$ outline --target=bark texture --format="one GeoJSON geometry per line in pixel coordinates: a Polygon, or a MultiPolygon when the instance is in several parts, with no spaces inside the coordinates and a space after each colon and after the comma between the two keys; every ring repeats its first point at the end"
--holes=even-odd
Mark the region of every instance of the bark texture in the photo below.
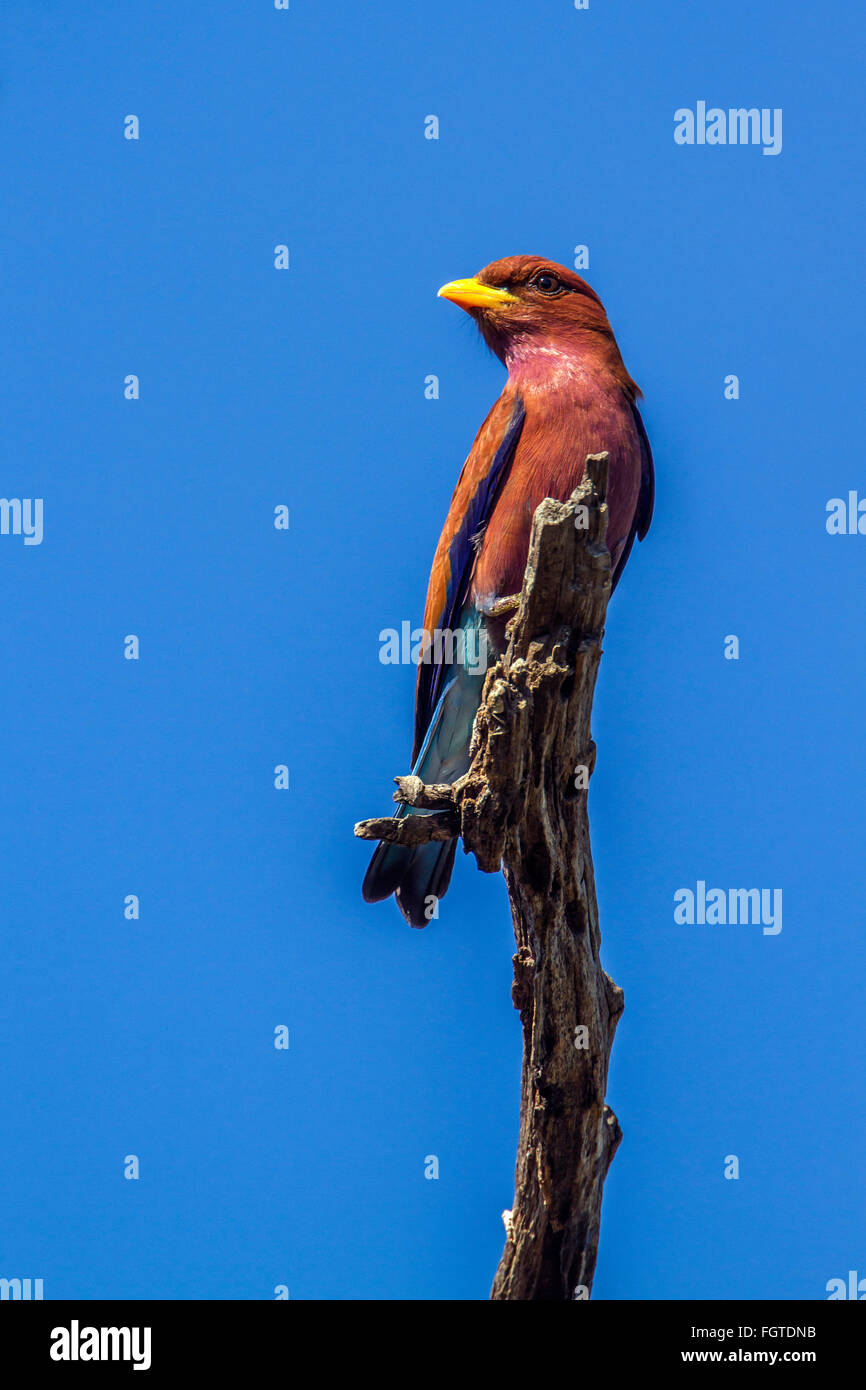
{"type": "Polygon", "coordinates": [[[608,1065],[616,1025],[623,1009],[623,993],[600,967],[600,937],[587,812],[587,787],[597,756],[591,733],[591,712],[610,586],[611,565],[607,545],[607,454],[587,457],[584,481],[566,504],[547,499],[536,510],[524,583],[506,651],[488,673],[475,727],[471,768],[454,786],[424,787],[417,777],[398,778],[394,799],[433,811],[433,816],[361,822],[355,830],[362,838],[445,838],[458,832],[484,872],[505,871],[515,934],[513,1000],[523,1027],[522,1095],[513,1210],[505,1214],[507,1239],[490,1297],[499,1300],[566,1300],[589,1297],[597,1256],[603,1183],[622,1134],[615,1116],[605,1103],[608,1065]]]}

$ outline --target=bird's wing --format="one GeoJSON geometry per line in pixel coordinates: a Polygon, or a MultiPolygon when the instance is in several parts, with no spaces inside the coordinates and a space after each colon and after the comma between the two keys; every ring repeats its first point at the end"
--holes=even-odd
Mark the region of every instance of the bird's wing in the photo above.
{"type": "MultiPolygon", "coordinates": [[[[456,629],[470,584],[477,551],[477,538],[488,520],[513,458],[523,425],[525,411],[518,394],[505,390],[492,408],[481,427],[459,477],[433,562],[425,604],[424,627],[427,633],[456,629]]],[[[445,683],[448,667],[441,661],[433,660],[435,648],[429,661],[419,663],[416,693],[413,763],[419,751],[432,715],[445,683]]]]}
{"type": "Polygon", "coordinates": [[[632,412],[639,439],[641,452],[641,478],[637,502],[632,526],[626,542],[612,576],[612,589],[615,587],[624,569],[636,537],[642,541],[648,532],[653,515],[655,492],[654,465],[651,447],[643,421],[637,406],[632,402],[632,412]]]}
{"type": "Polygon", "coordinates": [[[654,465],[651,447],[639,409],[633,403],[632,407],[641,443],[642,463],[641,484],[635,518],[635,522],[638,539],[642,541],[648,532],[654,510],[655,488],[654,465]]]}

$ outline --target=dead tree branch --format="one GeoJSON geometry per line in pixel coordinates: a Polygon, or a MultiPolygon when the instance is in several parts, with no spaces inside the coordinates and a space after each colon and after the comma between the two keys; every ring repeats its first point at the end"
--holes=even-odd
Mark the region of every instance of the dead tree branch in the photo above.
{"type": "Polygon", "coordinates": [[[587,457],[584,481],[566,504],[546,499],[535,513],[523,588],[506,651],[488,673],[475,727],[471,768],[453,787],[425,787],[417,777],[398,778],[395,799],[434,813],[362,822],[355,830],[362,838],[387,838],[412,843],[459,834],[483,871],[505,873],[515,933],[513,1000],[523,1026],[523,1073],[514,1206],[507,1221],[507,1241],[490,1297],[500,1300],[567,1300],[589,1296],[596,1262],[603,1183],[622,1134],[615,1116],[605,1103],[608,1066],[616,1025],[623,1009],[623,993],[600,967],[600,937],[587,812],[587,785],[596,761],[590,730],[591,712],[610,586],[610,556],[606,546],[608,458],[600,454],[587,457]]]}

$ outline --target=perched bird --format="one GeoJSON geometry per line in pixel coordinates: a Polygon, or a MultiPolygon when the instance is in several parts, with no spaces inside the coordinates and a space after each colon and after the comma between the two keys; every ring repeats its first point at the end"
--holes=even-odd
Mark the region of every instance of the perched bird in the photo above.
{"type": "MultiPolygon", "coordinates": [[[[534,511],[545,497],[566,501],[581,481],[587,453],[609,452],[608,533],[613,585],[619,580],[636,536],[642,540],[649,528],[655,496],[651,448],[635,401],[641,393],[627,371],[600,299],[586,282],[571,270],[537,256],[514,256],[491,263],[474,278],[447,283],[438,292],[471,314],[486,342],[509,370],[505,387],[480,428],[459,478],[433,561],[424,616],[426,650],[417,676],[413,770],[425,783],[452,783],[468,769],[470,740],[484,680],[485,663],[478,658],[485,645],[492,658],[503,649],[507,602],[521,591],[534,511]]],[[[378,901],[394,893],[403,916],[414,927],[425,927],[449,883],[457,840],[408,847],[379,843],[362,886],[366,901],[378,901]]],[[[403,806],[399,814],[425,814],[403,806]]]]}

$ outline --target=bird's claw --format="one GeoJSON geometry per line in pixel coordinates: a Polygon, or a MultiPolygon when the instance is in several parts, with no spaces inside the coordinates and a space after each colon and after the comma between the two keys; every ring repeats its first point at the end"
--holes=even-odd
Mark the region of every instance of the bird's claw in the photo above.
{"type": "Polygon", "coordinates": [[[495,600],[485,606],[483,610],[485,616],[494,618],[503,616],[510,613],[515,613],[519,606],[521,597],[520,593],[495,600]]]}

